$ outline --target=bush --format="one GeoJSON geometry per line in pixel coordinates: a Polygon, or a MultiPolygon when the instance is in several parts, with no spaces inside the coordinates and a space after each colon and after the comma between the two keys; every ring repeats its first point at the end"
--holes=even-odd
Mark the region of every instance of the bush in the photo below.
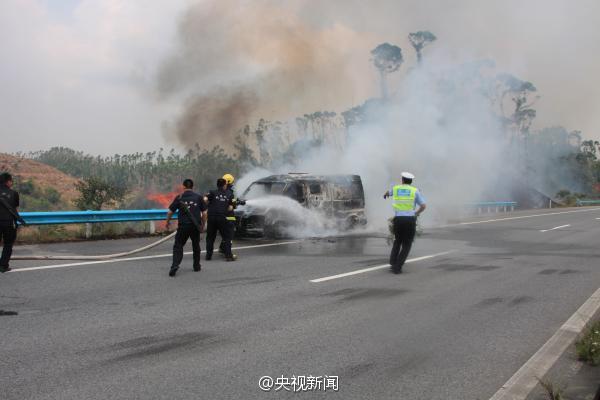
{"type": "Polygon", "coordinates": [[[600,364],[600,321],[597,321],[588,328],[580,339],[575,343],[578,359],[594,366],[600,364]]]}
{"type": "Polygon", "coordinates": [[[20,193],[20,211],[51,211],[59,208],[61,200],[61,194],[56,189],[49,187],[44,189],[34,183],[31,179],[23,181],[17,176],[15,180],[15,189],[20,193]]]}

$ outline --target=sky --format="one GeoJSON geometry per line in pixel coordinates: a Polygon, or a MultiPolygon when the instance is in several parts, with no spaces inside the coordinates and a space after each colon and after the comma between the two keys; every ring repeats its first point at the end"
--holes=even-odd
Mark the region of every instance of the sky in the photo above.
{"type": "Polygon", "coordinates": [[[406,35],[410,32],[427,29],[435,33],[439,40],[424,52],[434,61],[458,63],[485,58],[495,60],[498,69],[535,83],[540,97],[534,106],[538,111],[535,127],[562,125],[571,130],[581,130],[586,138],[600,139],[600,85],[596,74],[600,69],[600,2],[588,0],[419,1],[397,0],[364,1],[358,0],[258,0],[218,1],[166,0],[5,0],[0,3],[0,135],[2,152],[37,151],[60,145],[101,155],[184,147],[171,132],[195,93],[221,95],[214,89],[277,65],[279,71],[290,74],[252,82],[276,91],[283,76],[300,82],[279,91],[278,102],[267,102],[254,113],[279,119],[324,109],[340,111],[378,94],[377,73],[369,63],[369,50],[384,41],[400,45],[406,57],[405,70],[415,63],[406,35]],[[309,66],[288,68],[291,63],[273,59],[272,50],[290,42],[276,40],[280,35],[289,35],[294,41],[309,38],[316,50],[327,49],[326,53],[312,51],[309,66]],[[176,75],[176,88],[164,88],[164,77],[167,70],[176,75]],[[219,57],[214,44],[224,45],[234,55],[219,57]],[[334,73],[341,59],[346,63],[341,74],[334,73]],[[257,9],[270,11],[266,14],[251,15],[257,9]]]}

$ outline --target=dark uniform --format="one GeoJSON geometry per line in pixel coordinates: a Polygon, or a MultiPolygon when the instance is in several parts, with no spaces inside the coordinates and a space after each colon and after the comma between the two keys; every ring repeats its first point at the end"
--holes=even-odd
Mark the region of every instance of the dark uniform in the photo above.
{"type": "Polygon", "coordinates": [[[175,198],[169,207],[170,211],[174,212],[178,211],[178,225],[173,248],[173,262],[170,270],[177,270],[183,258],[183,248],[188,239],[191,239],[193,254],[193,267],[196,271],[200,269],[200,256],[201,252],[200,243],[200,232],[197,228],[196,223],[202,226],[202,212],[206,210],[206,205],[203,200],[203,196],[190,190],[186,190],[180,195],[175,198]],[[186,205],[196,222],[193,221],[185,210],[183,205],[186,205]]]}
{"type": "MultiPolygon", "coordinates": [[[[3,249],[0,258],[0,273],[9,270],[9,263],[12,253],[13,245],[16,239],[17,233],[17,229],[15,217],[3,204],[0,204],[0,239],[3,243],[3,249]]],[[[0,195],[6,204],[15,211],[19,206],[19,193],[0,183],[0,195]]]]}
{"type": "MultiPolygon", "coordinates": [[[[243,205],[246,203],[236,198],[234,192],[233,185],[228,185],[227,190],[232,197],[233,205],[232,209],[227,211],[226,218],[228,222],[229,236],[232,241],[234,236],[235,231],[236,219],[234,211],[238,204],[243,205]]],[[[219,249],[219,253],[225,253],[225,242],[226,241],[222,240],[219,249]]]]}
{"type": "Polygon", "coordinates": [[[221,234],[223,250],[226,258],[233,259],[231,244],[233,231],[232,226],[228,220],[227,217],[230,212],[229,208],[234,206],[234,198],[233,191],[226,189],[217,189],[209,192],[207,196],[208,200],[208,218],[206,240],[206,259],[209,260],[212,258],[213,250],[217,232],[221,234]]]}

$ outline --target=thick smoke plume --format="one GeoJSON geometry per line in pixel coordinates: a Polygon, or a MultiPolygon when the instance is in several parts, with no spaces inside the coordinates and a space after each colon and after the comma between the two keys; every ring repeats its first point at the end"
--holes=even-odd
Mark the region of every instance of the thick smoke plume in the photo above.
{"type": "Polygon", "coordinates": [[[187,98],[184,109],[169,133],[186,147],[198,143],[209,148],[215,145],[229,148],[237,131],[258,118],[287,119],[320,108],[324,109],[351,105],[355,86],[359,86],[360,65],[366,65],[366,60],[355,62],[363,55],[354,51],[369,40],[369,35],[360,35],[339,25],[316,29],[302,20],[290,10],[277,6],[277,2],[267,0],[247,1],[220,0],[199,3],[191,7],[182,18],[179,28],[181,43],[177,53],[165,62],[159,75],[158,90],[162,97],[181,95],[187,98]]]}
{"type": "MultiPolygon", "coordinates": [[[[191,7],[182,17],[179,30],[180,44],[178,51],[164,63],[158,81],[161,97],[185,97],[184,107],[170,132],[184,147],[198,143],[206,149],[218,145],[232,151],[235,145],[247,145],[266,170],[252,171],[237,185],[240,190],[255,177],[295,171],[323,174],[360,174],[365,188],[368,217],[373,227],[383,228],[392,208],[380,196],[399,180],[400,172],[407,170],[418,176],[414,184],[421,188],[431,207],[424,217],[424,223],[442,223],[457,217],[464,204],[484,200],[503,201],[512,200],[515,187],[528,185],[527,148],[523,146],[536,113],[531,107],[537,93],[534,85],[516,78],[487,61],[464,62],[457,60],[471,59],[468,48],[462,47],[460,57],[443,47],[446,38],[457,41],[457,31],[467,38],[471,35],[452,24],[433,19],[443,30],[431,36],[430,45],[415,55],[406,43],[410,27],[404,31],[386,15],[388,28],[373,25],[377,18],[365,20],[362,25],[359,4],[344,8],[342,2],[314,3],[295,1],[285,4],[269,0],[235,2],[227,0],[201,2],[191,7]],[[399,70],[380,75],[369,59],[372,49],[386,41],[402,46],[402,56],[398,55],[399,70]],[[356,26],[361,26],[372,33],[360,32],[356,26]]],[[[400,7],[397,2],[383,2],[391,11],[400,7]]],[[[377,10],[367,9],[364,15],[373,15],[377,10]]]]}

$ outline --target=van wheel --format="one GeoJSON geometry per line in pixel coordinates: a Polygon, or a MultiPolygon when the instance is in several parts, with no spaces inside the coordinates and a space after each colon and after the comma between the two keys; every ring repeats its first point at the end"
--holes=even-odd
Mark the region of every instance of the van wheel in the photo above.
{"type": "Polygon", "coordinates": [[[273,224],[272,224],[267,227],[265,227],[265,236],[267,236],[276,239],[284,239],[288,237],[288,235],[286,231],[287,226],[285,223],[281,222],[277,222],[273,224]]]}
{"type": "Polygon", "coordinates": [[[359,220],[357,216],[350,216],[350,217],[346,219],[344,229],[347,230],[351,230],[357,227],[359,220]]]}

